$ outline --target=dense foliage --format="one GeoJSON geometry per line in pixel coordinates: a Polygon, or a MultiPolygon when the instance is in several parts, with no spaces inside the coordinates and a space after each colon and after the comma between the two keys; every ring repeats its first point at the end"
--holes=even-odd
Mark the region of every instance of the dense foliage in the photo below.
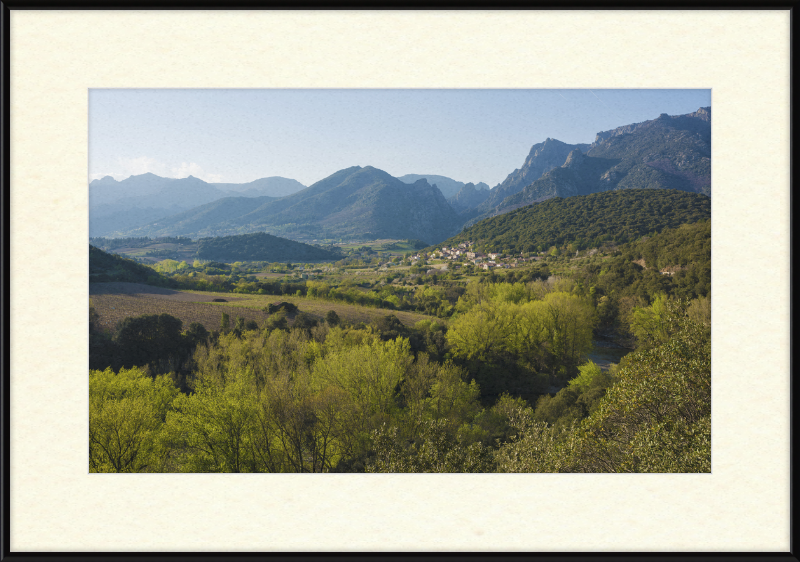
{"type": "MultiPolygon", "coordinates": [[[[358,244],[325,270],[333,273],[325,280],[309,278],[322,271],[319,266],[276,262],[162,261],[157,267],[163,280],[177,285],[286,296],[266,305],[258,322],[222,312],[218,330],[183,322],[164,313],[123,319],[111,333],[99,330],[95,311],[90,308],[90,470],[107,472],[710,472],[710,222],[708,218],[634,235],[625,245],[576,250],[567,239],[521,268],[481,271],[464,261],[448,263],[449,270],[431,269],[423,257],[410,266],[413,243],[401,242],[405,256],[358,244]],[[366,324],[341,318],[336,312],[309,314],[302,303],[310,300],[425,312],[432,317],[410,326],[388,312],[366,324]],[[616,364],[602,369],[587,358],[595,339],[601,335],[636,349],[616,364]],[[283,278],[254,278],[253,271],[265,271],[283,278]],[[407,264],[401,269],[384,271],[382,264],[407,264]]],[[[132,262],[94,250],[106,272],[132,262]]],[[[676,212],[692,212],[692,204],[676,212]]]]}
{"type": "Polygon", "coordinates": [[[89,282],[109,282],[118,281],[140,283],[162,286],[170,286],[170,281],[151,268],[114,254],[110,254],[90,245],[89,250],[89,282]]]}
{"type": "Polygon", "coordinates": [[[260,232],[251,234],[199,239],[197,254],[199,259],[209,260],[234,261],[327,261],[339,259],[339,254],[314,246],[260,232]]]}
{"type": "Polygon", "coordinates": [[[482,221],[468,228],[440,245],[451,246],[464,241],[478,241],[486,250],[518,252],[540,252],[555,246],[573,244],[576,250],[597,247],[605,243],[624,243],[661,230],[711,218],[710,197],[676,190],[661,189],[657,190],[629,189],[564,198],[555,198],[482,221]]]}
{"type": "Polygon", "coordinates": [[[93,237],[88,240],[90,244],[105,251],[109,251],[121,248],[130,247],[145,247],[154,243],[165,244],[189,245],[194,243],[190,238],[177,236],[179,237],[163,237],[159,238],[141,237],[123,237],[117,238],[93,237]]]}
{"type": "MultiPolygon", "coordinates": [[[[566,387],[553,397],[544,394],[533,409],[522,399],[503,394],[491,404],[481,403],[481,387],[458,361],[438,362],[422,351],[415,352],[409,339],[391,331],[394,323],[385,322],[382,328],[320,325],[302,328],[233,329],[197,346],[192,358],[193,368],[185,390],[178,392],[169,377],[153,377],[140,368],[94,371],[90,375],[90,467],[91,471],[276,472],[383,471],[402,472],[655,472],[708,472],[710,468],[710,323],[692,318],[686,301],[665,300],[641,311],[641,323],[651,325],[638,350],[628,355],[618,367],[605,374],[590,362],[582,365],[566,387]]],[[[556,291],[533,303],[564,297],[556,291]]]]}

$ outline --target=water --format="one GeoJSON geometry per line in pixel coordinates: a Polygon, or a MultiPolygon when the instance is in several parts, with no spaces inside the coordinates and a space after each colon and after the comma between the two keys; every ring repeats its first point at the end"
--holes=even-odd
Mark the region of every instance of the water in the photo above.
{"type": "Polygon", "coordinates": [[[592,348],[587,357],[590,360],[597,364],[602,370],[607,370],[611,363],[619,363],[620,359],[632,350],[618,346],[606,340],[602,340],[594,339],[592,348]]]}

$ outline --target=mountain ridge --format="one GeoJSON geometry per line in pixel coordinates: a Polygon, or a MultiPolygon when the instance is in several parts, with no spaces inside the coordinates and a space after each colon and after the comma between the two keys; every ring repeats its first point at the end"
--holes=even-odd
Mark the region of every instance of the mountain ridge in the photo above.
{"type": "Polygon", "coordinates": [[[300,240],[331,238],[391,238],[400,239],[417,238],[433,243],[457,232],[461,225],[461,221],[439,190],[423,179],[407,184],[383,171],[371,166],[352,166],[338,171],[301,191],[279,199],[269,200],[254,198],[248,202],[236,197],[226,198],[213,209],[207,205],[125,233],[134,236],[180,235],[196,237],[231,235],[262,231],[274,235],[300,240]],[[201,227],[201,214],[213,212],[219,220],[201,227]]]}
{"type": "Polygon", "coordinates": [[[565,197],[621,189],[639,188],[656,189],[677,189],[711,196],[710,163],[711,145],[710,130],[711,108],[705,106],[690,114],[671,116],[663,113],[655,119],[623,126],[597,134],[594,142],[587,151],[571,150],[564,163],[551,169],[522,189],[498,202],[493,198],[479,206],[473,216],[465,224],[465,228],[485,218],[514,210],[526,205],[540,202],[552,197],[565,197]]]}

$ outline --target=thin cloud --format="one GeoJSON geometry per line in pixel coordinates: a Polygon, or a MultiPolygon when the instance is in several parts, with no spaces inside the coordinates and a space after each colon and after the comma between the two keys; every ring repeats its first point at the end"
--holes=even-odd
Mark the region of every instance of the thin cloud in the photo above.
{"type": "Polygon", "coordinates": [[[192,162],[182,162],[178,165],[170,165],[146,156],[134,158],[118,158],[116,167],[120,171],[105,173],[89,173],[90,180],[97,179],[110,175],[118,181],[126,179],[131,176],[151,173],[162,177],[179,179],[193,176],[210,183],[223,182],[223,176],[205,171],[199,164],[192,162]]]}

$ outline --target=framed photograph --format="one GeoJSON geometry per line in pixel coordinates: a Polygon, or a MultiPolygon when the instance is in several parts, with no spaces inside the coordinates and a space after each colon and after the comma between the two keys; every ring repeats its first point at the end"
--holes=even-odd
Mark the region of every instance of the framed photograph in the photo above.
{"type": "MultiPolygon", "coordinates": [[[[11,251],[9,411],[10,552],[152,551],[321,552],[391,551],[574,552],[789,552],[789,11],[331,11],[10,11],[10,207],[11,251]],[[713,191],[712,241],[711,470],[695,474],[385,474],[213,474],[206,458],[184,473],[104,474],[108,458],[90,467],[87,313],[89,297],[87,240],[111,235],[184,236],[183,231],[167,229],[150,204],[98,210],[86,185],[114,185],[130,176],[185,178],[237,196],[259,172],[223,175],[196,162],[114,160],[114,142],[152,136],[150,113],[163,113],[165,147],[183,126],[188,136],[207,130],[185,125],[218,112],[225,120],[224,95],[212,105],[209,96],[237,90],[250,93],[397,92],[431,97],[437,92],[487,92],[481,103],[504,103],[500,92],[570,94],[578,120],[591,95],[611,112],[625,113],[631,92],[681,91],[705,93],[713,110],[710,186],[697,174],[681,176],[699,192],[713,191]],[[612,103],[602,92],[620,92],[612,103]]],[[[272,225],[265,232],[306,244],[309,251],[339,251],[364,233],[292,229],[272,225]]],[[[515,260],[589,251],[597,244],[572,242],[514,249],[515,260]]],[[[142,261],[186,263],[173,246],[131,251],[142,261]]],[[[249,235],[230,220],[190,231],[191,237],[249,235]]],[[[447,266],[446,229],[426,234],[425,249],[447,266]]],[[[408,177],[405,185],[441,194],[446,179],[408,177]]],[[[303,189],[326,176],[307,163],[302,181],[268,189],[303,189]]],[[[203,279],[219,275],[211,252],[191,265],[203,279]]],[[[502,249],[488,249],[497,255],[472,256],[470,268],[483,268],[476,259],[511,268],[502,249]]],[[[260,280],[243,271],[236,278],[243,294],[257,295],[260,280]]],[[[392,262],[391,249],[383,248],[388,263],[370,262],[370,283],[388,282],[380,268],[392,262]]],[[[314,268],[277,272],[265,265],[262,272],[310,281],[314,268]]],[[[320,126],[319,160],[325,160],[325,143],[336,143],[335,131],[320,126]]],[[[576,144],[566,160],[574,165],[587,152],[576,144]]],[[[104,299],[102,312],[110,323],[116,301],[104,299]]],[[[670,164],[653,156],[648,169],[661,170],[670,164]]],[[[419,247],[393,257],[410,263],[419,247]]],[[[251,322],[267,322],[276,310],[266,310],[251,322]]],[[[169,203],[175,213],[189,212],[178,199],[169,203]]],[[[285,197],[285,193],[257,192],[257,197],[285,197]]],[[[361,174],[370,164],[353,156],[361,174]]],[[[431,101],[432,121],[443,109],[431,101]]],[[[391,169],[386,183],[403,172],[391,169]]],[[[272,255],[264,263],[287,261],[272,255]]]]}

